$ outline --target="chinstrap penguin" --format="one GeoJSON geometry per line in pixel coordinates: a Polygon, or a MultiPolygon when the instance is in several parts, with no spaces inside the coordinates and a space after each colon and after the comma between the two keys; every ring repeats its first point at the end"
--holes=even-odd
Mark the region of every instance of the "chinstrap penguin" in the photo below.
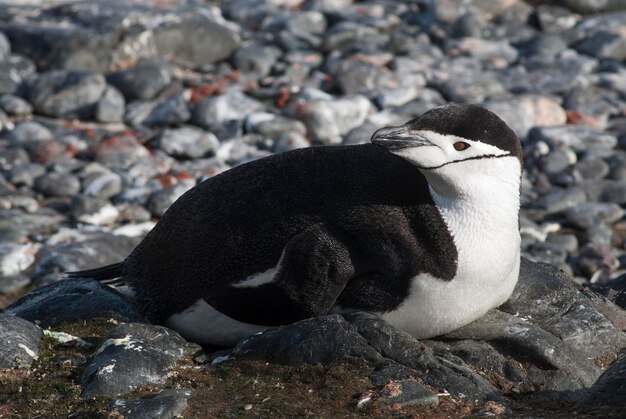
{"type": "Polygon", "coordinates": [[[188,339],[199,343],[230,346],[247,336],[274,326],[328,313],[361,310],[377,314],[392,325],[406,331],[419,339],[440,335],[471,322],[509,299],[519,275],[520,243],[518,220],[522,163],[520,142],[512,130],[493,113],[475,105],[453,104],[437,107],[402,126],[380,129],[373,134],[371,144],[298,149],[241,165],[200,183],[177,200],[147,236],[123,262],[93,270],[70,273],[70,277],[90,277],[105,282],[129,284],[140,309],[151,321],[171,327],[188,339]]]}

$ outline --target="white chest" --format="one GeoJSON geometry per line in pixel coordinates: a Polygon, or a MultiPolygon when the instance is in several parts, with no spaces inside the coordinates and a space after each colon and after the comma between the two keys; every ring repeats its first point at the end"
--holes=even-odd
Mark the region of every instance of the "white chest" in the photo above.
{"type": "Polygon", "coordinates": [[[478,208],[465,202],[457,202],[447,201],[433,194],[435,200],[441,208],[442,215],[453,235],[458,254],[457,274],[452,281],[443,281],[428,274],[421,274],[412,279],[409,297],[396,311],[381,314],[382,318],[391,324],[408,332],[417,338],[428,338],[442,334],[467,324],[486,313],[489,309],[499,306],[509,298],[518,280],[520,257],[520,238],[517,221],[517,211],[513,202],[513,208],[505,203],[501,206],[491,200],[479,201],[485,203],[483,208],[478,208]]]}

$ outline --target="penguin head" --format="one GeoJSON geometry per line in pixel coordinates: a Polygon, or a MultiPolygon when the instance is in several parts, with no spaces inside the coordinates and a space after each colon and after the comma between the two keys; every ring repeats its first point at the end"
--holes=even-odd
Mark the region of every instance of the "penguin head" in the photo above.
{"type": "Polygon", "coordinates": [[[518,192],[521,173],[522,152],[519,140],[514,132],[495,114],[479,106],[467,104],[449,104],[434,108],[401,126],[382,128],[374,133],[371,140],[373,144],[380,146],[416,166],[424,175],[435,190],[444,195],[461,194],[482,184],[488,187],[496,187],[499,182],[516,185],[518,192]]]}

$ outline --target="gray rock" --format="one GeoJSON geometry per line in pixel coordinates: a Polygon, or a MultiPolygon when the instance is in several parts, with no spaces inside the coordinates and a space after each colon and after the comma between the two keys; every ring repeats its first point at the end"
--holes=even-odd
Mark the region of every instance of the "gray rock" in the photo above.
{"type": "Polygon", "coordinates": [[[115,224],[119,215],[119,211],[116,207],[112,206],[107,199],[80,195],[72,198],[70,205],[69,215],[75,222],[79,223],[103,226],[111,226],[115,224]]]}
{"type": "Polygon", "coordinates": [[[132,321],[137,322],[148,322],[120,293],[91,279],[68,279],[39,288],[22,297],[7,307],[5,312],[32,322],[36,322],[42,327],[46,328],[59,326],[64,323],[71,323],[98,318],[112,319],[124,322],[132,321]]]}
{"type": "Polygon", "coordinates": [[[169,186],[150,195],[146,203],[146,209],[150,211],[152,215],[158,218],[162,217],[166,210],[182,195],[196,184],[194,180],[184,180],[174,185],[169,186]]]}
{"type": "Polygon", "coordinates": [[[523,255],[534,261],[547,263],[561,268],[565,267],[568,255],[566,250],[544,242],[537,242],[523,247],[523,255]]]}
{"type": "Polygon", "coordinates": [[[388,406],[397,405],[401,406],[420,405],[437,405],[439,401],[438,396],[426,387],[413,379],[405,379],[403,380],[390,382],[377,394],[378,398],[378,402],[388,406]]]}
{"type": "Polygon", "coordinates": [[[598,58],[607,59],[624,60],[626,57],[626,37],[623,33],[623,23],[626,18],[626,11],[596,15],[585,17],[572,31],[580,41],[574,45],[578,51],[598,58]]]}
{"type": "Polygon", "coordinates": [[[232,353],[235,358],[267,359],[272,362],[294,365],[302,363],[331,363],[337,361],[363,359],[378,366],[384,373],[378,372],[376,380],[381,383],[407,379],[411,376],[420,377],[421,381],[433,388],[444,389],[457,396],[473,398],[498,398],[493,387],[472,371],[460,360],[448,360],[437,357],[406,333],[393,328],[375,316],[362,313],[356,313],[344,317],[337,315],[329,315],[301,321],[294,324],[273,329],[252,336],[241,341],[232,353]]]}
{"type": "Polygon", "coordinates": [[[201,127],[210,129],[212,125],[222,122],[232,120],[242,120],[248,114],[263,110],[265,107],[262,103],[249,97],[240,91],[232,91],[220,96],[211,97],[203,100],[194,108],[192,116],[192,123],[201,127]]]}
{"type": "Polygon", "coordinates": [[[498,309],[515,316],[554,335],[588,358],[595,359],[605,356],[613,356],[626,346],[626,336],[595,308],[588,298],[577,290],[576,285],[563,272],[552,266],[544,264],[531,262],[523,258],[520,273],[520,277],[512,297],[498,309]]]}
{"type": "Polygon", "coordinates": [[[621,355],[619,359],[613,363],[589,389],[576,404],[576,407],[587,407],[592,406],[596,407],[607,406],[619,406],[623,407],[626,403],[626,352],[621,355]]]}
{"type": "Polygon", "coordinates": [[[451,36],[458,38],[469,37],[478,38],[482,37],[484,22],[476,13],[469,12],[460,16],[453,24],[451,28],[451,36]]]}
{"type": "Polygon", "coordinates": [[[611,170],[609,165],[603,160],[599,158],[585,158],[578,161],[574,166],[582,178],[588,180],[597,180],[602,179],[608,176],[611,170]]]}
{"type": "Polygon", "coordinates": [[[543,141],[550,145],[551,149],[562,148],[570,148],[578,152],[582,152],[591,149],[598,149],[602,150],[613,149],[617,143],[616,137],[588,127],[572,125],[552,127],[543,127],[533,128],[529,133],[529,140],[536,142],[543,141]]]}
{"type": "MultiPolygon", "coordinates": [[[[385,369],[398,364],[413,371],[410,375],[414,377],[419,377],[421,382],[432,388],[442,391],[446,390],[453,394],[472,399],[480,399],[501,400],[493,386],[469,368],[465,362],[458,358],[447,357],[443,354],[428,350],[424,345],[405,332],[394,328],[386,323],[376,316],[363,313],[352,313],[345,315],[346,320],[356,327],[358,333],[366,339],[367,343],[385,358],[380,368],[385,369]]],[[[408,378],[408,376],[390,376],[387,380],[408,378]]]]}
{"type": "Polygon", "coordinates": [[[32,143],[54,140],[54,136],[48,128],[36,121],[24,121],[16,124],[15,129],[8,133],[7,138],[12,146],[27,146],[32,143]]]}
{"type": "Polygon", "coordinates": [[[104,199],[109,199],[120,193],[123,188],[122,177],[116,173],[108,171],[104,171],[102,172],[97,172],[89,174],[82,179],[82,183],[83,195],[89,197],[94,197],[104,199]]]}
{"type": "Polygon", "coordinates": [[[626,9],[626,5],[619,0],[564,0],[562,5],[578,13],[588,14],[611,11],[622,10],[626,9]]]}
{"type": "Polygon", "coordinates": [[[18,274],[16,275],[4,276],[0,276],[0,294],[8,296],[18,295],[22,291],[32,283],[29,277],[23,274],[18,274]]]}
{"type": "Polygon", "coordinates": [[[33,109],[31,104],[20,97],[9,94],[0,97],[0,108],[9,115],[15,116],[18,115],[27,115],[32,113],[33,109]]]}
{"type": "Polygon", "coordinates": [[[327,21],[324,15],[318,11],[306,11],[304,12],[295,14],[293,17],[288,18],[285,24],[285,30],[297,39],[304,43],[309,47],[316,48],[321,45],[321,37],[325,32],[327,28],[327,21]]]}
{"type": "Polygon", "coordinates": [[[13,185],[18,186],[26,186],[31,187],[34,185],[35,179],[47,172],[44,166],[39,164],[33,163],[22,163],[14,166],[8,173],[7,178],[13,185]]]}
{"type": "Polygon", "coordinates": [[[192,63],[199,66],[212,64],[230,56],[240,43],[240,39],[238,35],[224,26],[213,21],[195,16],[191,20],[175,24],[165,25],[155,31],[155,43],[159,56],[166,57],[175,61],[180,61],[184,63],[192,63]]]}
{"type": "Polygon", "coordinates": [[[10,277],[18,275],[27,270],[34,262],[38,251],[40,247],[39,244],[29,243],[20,243],[0,242],[0,278],[10,277]]]}
{"type": "Polygon", "coordinates": [[[138,100],[149,100],[154,98],[162,91],[172,83],[171,65],[159,60],[146,60],[129,69],[112,73],[107,76],[107,82],[114,86],[123,94],[127,101],[138,100]]]}
{"type": "Polygon", "coordinates": [[[483,71],[480,64],[474,58],[460,57],[445,65],[450,65],[451,69],[447,69],[434,81],[434,85],[449,101],[460,102],[469,102],[478,103],[483,101],[488,97],[501,95],[506,91],[505,87],[498,79],[495,74],[488,71],[483,71]]]}
{"type": "Polygon", "coordinates": [[[16,208],[11,209],[0,209],[0,240],[4,241],[23,242],[27,241],[28,235],[35,235],[40,234],[46,236],[54,233],[58,231],[61,223],[65,219],[57,213],[45,209],[32,213],[25,213],[22,209],[16,208]]]}
{"type": "Polygon", "coordinates": [[[591,241],[581,248],[578,257],[577,266],[581,273],[593,283],[606,280],[620,265],[619,261],[612,252],[610,245],[610,235],[608,240],[601,240],[591,241]]]}
{"type": "Polygon", "coordinates": [[[86,235],[80,235],[71,242],[67,243],[65,241],[48,243],[40,253],[32,276],[35,281],[40,284],[58,280],[64,272],[81,270],[116,263],[124,259],[138,243],[138,239],[122,236],[118,236],[108,233],[94,233],[86,235]]]}
{"type": "MultiPolygon", "coordinates": [[[[425,78],[420,74],[416,75],[397,75],[404,80],[399,86],[388,89],[381,89],[380,93],[376,98],[377,105],[383,109],[396,106],[399,107],[408,103],[414,100],[421,95],[423,87],[426,83],[425,78]]],[[[395,86],[399,83],[390,82],[389,84],[395,86]]]]}
{"type": "Polygon", "coordinates": [[[536,201],[536,205],[540,208],[545,209],[547,213],[557,213],[565,210],[570,207],[576,206],[586,202],[587,197],[584,191],[579,188],[574,187],[567,189],[561,189],[553,188],[547,193],[543,195],[536,201]]]}
{"type": "Polygon", "coordinates": [[[0,58],[5,58],[10,55],[11,51],[11,47],[8,39],[4,33],[0,33],[0,58]]]}
{"type": "Polygon", "coordinates": [[[32,60],[26,57],[17,55],[13,55],[8,57],[0,58],[0,94],[16,94],[22,87],[23,83],[36,73],[36,67],[32,60]]]}
{"type": "Polygon", "coordinates": [[[271,151],[274,153],[279,153],[284,152],[295,149],[308,147],[312,144],[302,135],[295,132],[289,132],[280,135],[274,142],[271,151]]]}
{"type": "Polygon", "coordinates": [[[124,117],[124,123],[135,128],[139,128],[146,120],[161,102],[157,100],[149,101],[136,100],[129,103],[126,107],[124,117]]]}
{"type": "Polygon", "coordinates": [[[320,100],[316,100],[307,103],[300,109],[301,117],[307,128],[308,133],[312,140],[322,144],[338,144],[342,141],[341,136],[364,123],[368,115],[373,109],[371,102],[362,96],[353,96],[332,101],[320,100]]]}
{"type": "Polygon", "coordinates": [[[603,203],[589,202],[587,203],[583,203],[565,210],[564,214],[567,221],[580,228],[587,229],[591,229],[600,223],[607,223],[611,224],[616,222],[624,216],[625,212],[619,205],[611,203],[603,203]]]}
{"type": "Polygon", "coordinates": [[[547,331],[519,319],[529,319],[521,313],[515,316],[493,311],[471,324],[446,335],[449,338],[490,342],[493,347],[500,350],[507,360],[505,361],[479,345],[468,344],[471,350],[452,344],[449,349],[452,353],[456,353],[478,370],[485,372],[491,371],[521,386],[520,390],[529,390],[535,388],[559,391],[580,389],[590,385],[601,375],[601,370],[588,358],[586,353],[547,331]],[[515,367],[515,361],[530,364],[524,368],[515,367]],[[482,354],[487,355],[483,359],[482,354]]]}
{"type": "Polygon", "coordinates": [[[125,108],[125,101],[123,96],[117,89],[112,86],[107,86],[102,98],[97,102],[94,116],[96,121],[108,123],[109,122],[121,122],[123,119],[125,108]]]}
{"type": "Polygon", "coordinates": [[[570,158],[570,153],[557,149],[543,157],[541,160],[541,167],[544,172],[548,174],[556,174],[561,172],[565,170],[569,167],[572,162],[570,158]]]}
{"type": "Polygon", "coordinates": [[[250,73],[259,78],[265,77],[270,74],[273,66],[281,54],[281,51],[277,47],[271,46],[250,45],[238,49],[234,54],[232,60],[236,69],[245,73],[250,73]]]}
{"type": "Polygon", "coordinates": [[[580,17],[567,8],[558,5],[550,4],[540,4],[535,10],[534,16],[540,29],[545,32],[560,32],[564,30],[572,28],[579,21],[580,17]]]}
{"type": "Polygon", "coordinates": [[[287,326],[283,326],[254,335],[241,341],[233,351],[233,357],[244,359],[262,359],[287,365],[329,363],[346,359],[363,359],[375,361],[379,361],[383,358],[375,349],[368,345],[366,340],[357,332],[356,328],[339,315],[330,315],[301,321],[287,326]]]}
{"type": "Polygon", "coordinates": [[[525,56],[532,56],[553,57],[565,50],[568,46],[566,42],[562,37],[552,33],[547,34],[539,34],[528,41],[521,44],[519,47],[522,52],[525,56]]]}
{"type": "Polygon", "coordinates": [[[584,78],[593,72],[597,65],[597,60],[586,56],[580,55],[573,51],[568,49],[554,57],[532,56],[523,62],[522,66],[512,67],[497,75],[508,89],[520,93],[555,94],[562,94],[578,86],[584,78]]]}
{"type": "Polygon", "coordinates": [[[145,398],[134,400],[115,400],[107,406],[111,416],[120,416],[129,419],[165,419],[181,417],[193,392],[192,389],[180,388],[182,389],[166,389],[151,398],[145,398]]]}
{"type": "Polygon", "coordinates": [[[106,82],[102,75],[79,71],[69,71],[59,70],[40,74],[29,86],[28,93],[29,101],[33,104],[35,111],[44,115],[55,117],[76,117],[86,119],[94,117],[96,103],[100,100],[106,88],[106,82]]]}
{"type": "Polygon", "coordinates": [[[375,28],[349,21],[344,21],[333,25],[325,32],[321,48],[323,52],[339,51],[343,52],[350,51],[359,51],[378,50],[389,41],[389,37],[381,34],[375,28]]]}
{"type": "Polygon", "coordinates": [[[81,398],[86,399],[99,396],[116,397],[129,393],[143,385],[160,385],[164,383],[170,369],[174,367],[177,361],[198,351],[201,347],[187,342],[175,332],[162,326],[134,323],[127,323],[117,327],[110,332],[94,356],[86,366],[82,374],[81,381],[82,390],[81,398]]]}
{"type": "Polygon", "coordinates": [[[80,191],[81,185],[77,177],[71,174],[67,173],[49,172],[36,178],[34,184],[34,189],[47,197],[71,197],[77,195],[80,191]]]}
{"type": "Polygon", "coordinates": [[[601,192],[599,199],[606,202],[611,202],[619,204],[626,204],[626,186],[623,182],[610,180],[605,180],[600,183],[596,183],[596,188],[601,192]]]}
{"type": "Polygon", "coordinates": [[[626,153],[620,150],[615,150],[609,158],[607,158],[606,162],[609,166],[609,172],[608,177],[615,180],[622,181],[626,181],[626,153]]]}
{"type": "Polygon", "coordinates": [[[373,64],[364,60],[360,59],[351,59],[345,60],[341,59],[335,67],[330,72],[336,74],[337,80],[336,82],[343,94],[348,95],[353,95],[362,94],[366,95],[375,90],[378,84],[379,72],[377,67],[373,64]]]}
{"type": "Polygon", "coordinates": [[[146,147],[131,133],[122,133],[105,138],[94,147],[94,156],[96,161],[111,169],[123,170],[127,170],[132,166],[149,157],[150,153],[146,147]]]}
{"type": "Polygon", "coordinates": [[[549,234],[546,240],[546,245],[556,248],[565,250],[567,252],[575,252],[578,248],[578,240],[575,234],[562,234],[556,233],[558,234],[549,234]]]}
{"type": "Polygon", "coordinates": [[[41,329],[30,322],[8,314],[0,313],[0,335],[2,335],[2,339],[0,343],[0,368],[29,368],[34,360],[38,359],[39,345],[42,333],[41,329]]]}
{"type": "Polygon", "coordinates": [[[183,92],[165,97],[160,100],[151,107],[149,113],[142,119],[136,119],[132,121],[134,125],[144,124],[148,126],[156,126],[179,125],[185,123],[190,119],[191,115],[184,97],[184,93],[183,92]]]}
{"type": "Polygon", "coordinates": [[[501,41],[493,41],[480,38],[464,38],[462,39],[451,39],[446,44],[445,50],[448,55],[457,56],[467,56],[475,58],[482,64],[484,68],[493,69],[500,69],[505,68],[518,59],[518,51],[506,42],[501,41]]]}
{"type": "Polygon", "coordinates": [[[261,134],[267,138],[273,139],[277,138],[286,133],[294,133],[302,135],[306,134],[306,126],[300,121],[279,115],[276,115],[268,113],[255,113],[250,115],[249,115],[245,122],[246,131],[261,134]]]}
{"type": "Polygon", "coordinates": [[[210,153],[214,153],[219,146],[219,142],[216,136],[209,132],[193,127],[189,126],[180,128],[168,129],[164,129],[156,139],[155,145],[164,151],[169,155],[175,157],[189,159],[195,159],[203,157],[210,153]]]}
{"type": "Polygon", "coordinates": [[[509,3],[496,1],[494,2],[467,2],[460,0],[449,0],[451,1],[439,2],[434,2],[431,6],[436,19],[442,22],[448,23],[452,23],[463,14],[471,12],[480,15],[501,15],[507,8],[513,6],[509,3]]]}

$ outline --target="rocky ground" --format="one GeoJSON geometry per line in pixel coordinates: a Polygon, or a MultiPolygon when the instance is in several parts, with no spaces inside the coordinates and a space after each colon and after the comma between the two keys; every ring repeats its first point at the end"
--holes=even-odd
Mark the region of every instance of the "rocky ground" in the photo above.
{"type": "Polygon", "coordinates": [[[626,406],[623,357],[626,297],[626,54],[626,6],[621,0],[499,1],[424,0],[420,1],[232,0],[124,1],[0,0],[0,306],[10,306],[0,318],[0,404],[0,417],[34,416],[51,411],[54,416],[133,415],[191,416],[298,415],[326,416],[464,414],[567,415],[573,412],[609,415],[626,406]],[[506,120],[521,138],[526,157],[522,197],[521,225],[524,257],[560,267],[572,280],[548,266],[527,262],[515,298],[477,323],[442,339],[419,342],[367,316],[319,318],[242,342],[232,353],[198,348],[165,329],[147,324],[121,296],[90,281],[60,281],[63,272],[96,267],[124,259],[175,199],[202,180],[247,161],[304,146],[365,143],[378,127],[403,123],[434,106],[451,101],[483,104],[506,120]],[[306,348],[294,336],[305,336],[306,348]]]}

